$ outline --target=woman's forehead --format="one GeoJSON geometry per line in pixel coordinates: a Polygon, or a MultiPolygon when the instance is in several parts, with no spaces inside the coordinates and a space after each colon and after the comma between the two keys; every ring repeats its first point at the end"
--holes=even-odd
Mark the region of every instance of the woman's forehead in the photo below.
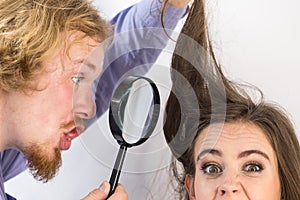
{"type": "Polygon", "coordinates": [[[248,149],[264,149],[269,152],[273,151],[273,150],[264,132],[256,125],[251,123],[241,122],[233,122],[235,123],[215,124],[211,125],[204,129],[199,135],[196,142],[195,147],[195,153],[197,154],[204,149],[214,149],[216,148],[221,150],[232,149],[236,150],[236,152],[241,151],[248,149]]]}

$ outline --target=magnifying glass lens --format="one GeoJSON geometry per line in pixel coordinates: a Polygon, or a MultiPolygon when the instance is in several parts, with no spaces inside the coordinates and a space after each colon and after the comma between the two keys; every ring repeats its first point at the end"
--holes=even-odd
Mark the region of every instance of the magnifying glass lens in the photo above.
{"type": "Polygon", "coordinates": [[[140,138],[144,137],[152,115],[153,109],[153,94],[152,89],[150,85],[147,81],[143,79],[139,79],[133,83],[128,94],[128,98],[126,98],[126,104],[124,109],[122,109],[123,113],[118,116],[123,116],[122,123],[122,136],[125,141],[130,144],[136,143],[140,138]]]}

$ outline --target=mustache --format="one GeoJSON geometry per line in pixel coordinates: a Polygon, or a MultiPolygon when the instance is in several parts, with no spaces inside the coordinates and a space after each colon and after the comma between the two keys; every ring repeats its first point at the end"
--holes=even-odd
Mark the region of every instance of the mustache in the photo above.
{"type": "Polygon", "coordinates": [[[79,118],[75,118],[74,120],[66,123],[64,123],[59,127],[62,129],[66,129],[68,130],[74,127],[79,127],[77,126],[84,127],[84,129],[86,129],[86,125],[87,126],[85,121],[83,119],[79,118]]]}

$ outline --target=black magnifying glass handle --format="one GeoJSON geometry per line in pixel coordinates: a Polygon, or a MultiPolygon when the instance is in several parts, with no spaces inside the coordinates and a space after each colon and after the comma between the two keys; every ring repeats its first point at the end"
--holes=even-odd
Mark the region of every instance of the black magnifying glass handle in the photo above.
{"type": "Polygon", "coordinates": [[[122,167],[124,160],[126,154],[127,148],[126,146],[121,145],[118,152],[114,166],[113,171],[112,171],[109,183],[110,183],[110,191],[108,195],[107,199],[113,194],[118,184],[118,182],[120,175],[122,167]]]}

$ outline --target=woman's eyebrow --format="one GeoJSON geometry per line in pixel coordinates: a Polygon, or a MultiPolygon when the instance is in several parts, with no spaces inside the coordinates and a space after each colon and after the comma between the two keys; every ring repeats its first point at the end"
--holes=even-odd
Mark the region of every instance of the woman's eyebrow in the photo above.
{"type": "Polygon", "coordinates": [[[252,154],[257,154],[261,156],[262,156],[268,160],[270,160],[267,154],[259,150],[249,150],[241,152],[238,156],[238,158],[241,158],[249,156],[252,154]]]}
{"type": "Polygon", "coordinates": [[[222,154],[219,150],[213,149],[203,149],[205,150],[201,151],[197,157],[197,161],[198,161],[202,158],[207,154],[217,155],[217,156],[221,157],[222,155],[222,154]]]}
{"type": "MultiPolygon", "coordinates": [[[[262,156],[268,160],[270,160],[269,156],[265,153],[259,150],[249,150],[241,152],[238,156],[238,158],[241,158],[249,156],[252,154],[257,154],[261,156],[262,156]]],[[[221,157],[222,155],[222,154],[219,150],[213,149],[206,149],[202,151],[201,151],[197,157],[197,161],[201,159],[201,158],[207,154],[217,155],[217,156],[221,157]]]]}

